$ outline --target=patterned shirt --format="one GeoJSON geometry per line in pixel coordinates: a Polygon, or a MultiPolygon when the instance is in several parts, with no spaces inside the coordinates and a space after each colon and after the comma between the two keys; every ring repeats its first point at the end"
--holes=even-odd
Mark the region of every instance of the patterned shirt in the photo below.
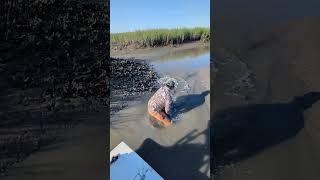
{"type": "Polygon", "coordinates": [[[172,96],[170,92],[171,91],[168,86],[163,86],[158,90],[157,90],[155,94],[151,97],[148,103],[148,111],[154,111],[159,112],[164,111],[167,113],[165,114],[170,114],[172,102],[172,96]]]}

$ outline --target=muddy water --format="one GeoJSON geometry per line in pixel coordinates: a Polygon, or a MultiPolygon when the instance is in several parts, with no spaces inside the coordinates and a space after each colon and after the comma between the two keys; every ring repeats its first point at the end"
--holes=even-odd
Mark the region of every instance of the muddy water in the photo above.
{"type": "Polygon", "coordinates": [[[178,59],[169,58],[161,59],[159,59],[164,61],[158,61],[151,63],[153,64],[155,69],[160,72],[169,72],[177,70],[185,71],[186,70],[192,70],[198,68],[204,67],[208,67],[210,63],[210,56],[209,52],[204,53],[197,56],[191,57],[193,56],[188,56],[182,57],[178,59]]]}
{"type": "Polygon", "coordinates": [[[175,93],[175,109],[180,116],[178,121],[168,128],[154,128],[149,121],[147,110],[147,101],[152,94],[146,95],[142,97],[137,101],[130,104],[127,108],[120,111],[111,117],[110,142],[110,150],[122,141],[124,141],[149,163],[158,173],[166,179],[209,179],[210,171],[208,141],[209,132],[208,127],[210,109],[209,78],[209,44],[193,43],[179,47],[171,48],[160,48],[119,55],[122,57],[131,57],[148,60],[162,76],[169,76],[177,79],[180,84],[189,86],[187,91],[182,91],[179,88],[175,93]]]}

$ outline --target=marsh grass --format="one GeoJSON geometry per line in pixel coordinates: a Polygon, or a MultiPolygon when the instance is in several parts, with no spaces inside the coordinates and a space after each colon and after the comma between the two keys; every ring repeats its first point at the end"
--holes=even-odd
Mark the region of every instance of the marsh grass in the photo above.
{"type": "Polygon", "coordinates": [[[186,42],[197,41],[209,41],[210,35],[210,28],[198,27],[193,28],[186,28],[164,29],[158,29],[140,30],[132,32],[116,33],[111,33],[110,40],[111,38],[111,48],[119,46],[124,47],[132,46],[135,48],[142,48],[162,46],[181,44],[186,42]]]}

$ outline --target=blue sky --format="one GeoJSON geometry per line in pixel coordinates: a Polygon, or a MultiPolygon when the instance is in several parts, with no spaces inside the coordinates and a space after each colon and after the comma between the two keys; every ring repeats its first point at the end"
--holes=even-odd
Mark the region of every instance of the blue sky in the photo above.
{"type": "Polygon", "coordinates": [[[110,11],[111,17],[110,26],[110,30],[112,33],[117,32],[124,32],[137,30],[141,29],[160,28],[192,27],[199,26],[206,27],[210,27],[210,0],[110,0],[110,11]]]}

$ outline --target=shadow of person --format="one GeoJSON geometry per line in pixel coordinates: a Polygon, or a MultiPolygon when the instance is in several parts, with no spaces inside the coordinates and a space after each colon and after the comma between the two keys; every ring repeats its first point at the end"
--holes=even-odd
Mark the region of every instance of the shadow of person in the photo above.
{"type": "Polygon", "coordinates": [[[202,93],[198,94],[193,94],[185,95],[177,97],[176,101],[174,103],[175,113],[172,115],[174,116],[178,114],[187,112],[195,108],[200,106],[201,105],[205,102],[205,97],[211,92],[207,90],[208,91],[203,91],[202,93]]]}
{"type": "Polygon", "coordinates": [[[174,145],[166,147],[161,145],[149,138],[145,140],[142,144],[136,151],[147,163],[151,166],[165,179],[178,179],[191,180],[195,179],[200,180],[207,180],[211,179],[205,174],[208,173],[210,169],[209,146],[209,129],[199,133],[195,130],[191,132],[183,138],[176,142],[174,145]],[[205,135],[206,139],[206,144],[194,143],[189,143],[201,135],[205,135]],[[203,172],[200,171],[201,168],[205,168],[203,172]]]}
{"type": "Polygon", "coordinates": [[[310,92],[300,97],[296,97],[290,103],[262,104],[254,104],[243,107],[237,107],[231,108],[215,113],[212,124],[211,137],[211,143],[210,147],[212,152],[214,166],[233,163],[249,157],[273,145],[278,144],[296,135],[304,126],[304,119],[303,112],[310,107],[320,99],[320,92],[310,92]]]}

